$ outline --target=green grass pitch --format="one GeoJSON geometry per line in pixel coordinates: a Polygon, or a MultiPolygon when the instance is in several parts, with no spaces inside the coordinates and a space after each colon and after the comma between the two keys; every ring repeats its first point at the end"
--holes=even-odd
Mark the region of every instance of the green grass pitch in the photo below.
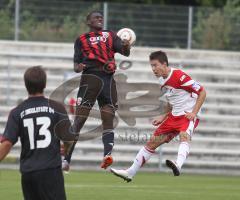
{"type": "MultiPolygon", "coordinates": [[[[68,200],[113,200],[166,200],[236,200],[240,199],[240,177],[221,176],[199,175],[194,175],[184,174],[179,177],[173,177],[172,174],[158,173],[146,173],[140,172],[131,183],[127,183],[107,172],[79,171],[81,172],[73,172],[65,175],[65,184],[68,200]]],[[[23,199],[22,196],[20,182],[20,175],[18,171],[10,170],[0,170],[0,199],[14,200],[23,199]]]]}

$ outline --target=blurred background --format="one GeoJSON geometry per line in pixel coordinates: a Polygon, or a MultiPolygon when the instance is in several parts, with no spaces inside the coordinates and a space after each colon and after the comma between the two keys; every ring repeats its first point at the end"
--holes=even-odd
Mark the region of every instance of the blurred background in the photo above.
{"type": "MultiPolygon", "coordinates": [[[[203,108],[202,119],[193,138],[190,156],[183,169],[184,173],[240,174],[240,108],[239,104],[240,98],[240,0],[225,0],[213,1],[209,0],[181,1],[154,0],[136,1],[116,1],[106,2],[100,1],[58,0],[0,0],[0,133],[3,133],[9,111],[27,96],[24,85],[22,75],[27,68],[34,65],[41,65],[47,70],[48,82],[46,93],[48,97],[64,82],[74,77],[72,60],[73,56],[73,43],[78,35],[88,31],[85,22],[86,14],[93,10],[100,10],[104,13],[105,21],[105,28],[117,31],[121,28],[126,27],[133,29],[138,37],[130,57],[126,58],[116,55],[118,65],[127,61],[132,64],[129,69],[119,68],[116,74],[119,90],[119,110],[117,116],[118,122],[116,130],[116,143],[113,155],[115,160],[114,167],[124,167],[129,166],[137,152],[150,136],[155,129],[151,125],[152,116],[148,113],[149,107],[159,105],[163,102],[159,98],[158,81],[152,74],[148,61],[149,52],[161,49],[167,52],[171,66],[180,67],[195,79],[203,84],[207,91],[207,98],[203,108]],[[149,88],[147,84],[152,84],[154,90],[147,97],[146,101],[138,100],[139,96],[144,95],[149,88]],[[139,112],[144,112],[145,116],[140,116],[139,112]]],[[[102,147],[101,138],[94,138],[79,142],[73,156],[72,169],[89,169],[98,170],[102,157],[102,147]]],[[[171,144],[163,145],[156,154],[142,170],[168,172],[164,164],[166,158],[175,159],[178,143],[175,139],[171,144]]],[[[18,168],[20,145],[16,144],[7,159],[0,164],[0,168],[18,168]]],[[[67,107],[70,115],[74,114],[70,104],[76,97],[79,78],[74,81],[73,91],[66,95],[64,90],[60,90],[60,95],[67,107]]],[[[99,126],[100,122],[99,117],[89,117],[84,129],[85,133],[99,126]]],[[[159,113],[163,112],[160,107],[159,113]]]]}
{"type": "Polygon", "coordinates": [[[239,33],[240,31],[240,21],[239,0],[223,0],[219,1],[203,0],[183,1],[157,0],[159,1],[149,0],[135,1],[136,3],[131,3],[132,1],[122,1],[101,2],[72,0],[68,1],[60,0],[44,0],[40,1],[36,0],[1,0],[0,5],[0,23],[1,25],[0,38],[10,40],[33,41],[70,42],[80,33],[85,32],[87,28],[84,22],[85,17],[88,12],[92,10],[103,10],[105,17],[105,27],[116,31],[124,27],[129,27],[135,30],[138,36],[136,46],[147,46],[196,49],[240,50],[240,44],[239,33]]]}

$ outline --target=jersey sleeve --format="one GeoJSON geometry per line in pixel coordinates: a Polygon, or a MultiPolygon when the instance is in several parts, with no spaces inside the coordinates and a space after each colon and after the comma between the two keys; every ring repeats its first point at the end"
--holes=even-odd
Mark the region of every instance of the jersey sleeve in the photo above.
{"type": "Polygon", "coordinates": [[[78,63],[79,64],[83,62],[83,54],[81,50],[82,46],[80,39],[80,37],[78,37],[75,42],[74,45],[74,57],[73,59],[74,63],[78,63]]]}
{"type": "Polygon", "coordinates": [[[8,120],[3,134],[1,138],[1,142],[5,141],[6,140],[10,141],[13,145],[18,141],[19,131],[19,117],[21,116],[17,117],[17,116],[13,110],[9,113],[8,120]]]}
{"type": "Polygon", "coordinates": [[[180,89],[182,89],[191,93],[196,93],[198,96],[199,94],[203,89],[203,86],[199,83],[194,80],[188,75],[186,73],[182,72],[179,77],[179,81],[180,89]]]}

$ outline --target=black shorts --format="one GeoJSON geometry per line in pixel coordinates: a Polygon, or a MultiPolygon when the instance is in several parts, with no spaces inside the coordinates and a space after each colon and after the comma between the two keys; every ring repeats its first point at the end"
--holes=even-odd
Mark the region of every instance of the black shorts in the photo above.
{"type": "Polygon", "coordinates": [[[66,197],[64,185],[64,180],[61,168],[58,168],[54,169],[50,169],[32,172],[22,174],[22,187],[24,198],[24,200],[66,200],[66,197]]]}
{"type": "Polygon", "coordinates": [[[117,109],[118,105],[117,104],[117,94],[116,83],[112,74],[108,74],[104,72],[98,71],[94,72],[83,73],[81,77],[80,85],[77,98],[77,105],[80,105],[93,106],[96,100],[98,101],[98,104],[100,108],[104,106],[105,105],[109,105],[117,109]]]}

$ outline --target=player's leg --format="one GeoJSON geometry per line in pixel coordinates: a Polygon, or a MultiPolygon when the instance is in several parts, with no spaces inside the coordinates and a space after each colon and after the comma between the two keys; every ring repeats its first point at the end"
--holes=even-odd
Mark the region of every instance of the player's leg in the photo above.
{"type": "Polygon", "coordinates": [[[169,142],[176,134],[172,128],[171,124],[172,124],[173,119],[169,115],[164,121],[156,130],[153,135],[147,143],[138,153],[131,167],[126,170],[121,170],[111,169],[111,172],[127,181],[131,181],[138,171],[151,157],[154,153],[156,148],[165,143],[169,142]]]}
{"type": "Polygon", "coordinates": [[[114,143],[114,127],[115,111],[117,108],[117,93],[115,80],[113,79],[112,75],[105,75],[101,77],[104,83],[103,88],[97,99],[99,104],[102,122],[103,132],[102,136],[102,140],[104,147],[104,156],[103,160],[100,167],[105,169],[112,164],[113,160],[111,154],[113,149],[114,143]]]}
{"type": "Polygon", "coordinates": [[[166,165],[173,170],[173,172],[174,176],[178,176],[180,175],[180,171],[183,164],[187,158],[188,155],[190,150],[190,144],[189,146],[190,140],[190,136],[185,132],[183,131],[179,133],[180,141],[179,147],[178,149],[178,153],[176,161],[166,160],[166,165]]]}
{"type": "Polygon", "coordinates": [[[35,198],[33,198],[34,200],[39,198],[39,200],[66,200],[66,195],[64,185],[64,180],[61,168],[57,168],[55,169],[49,169],[33,172],[33,182],[35,189],[35,198]]]}
{"type": "Polygon", "coordinates": [[[148,161],[155,152],[155,149],[164,143],[168,141],[169,136],[167,135],[163,135],[157,136],[153,135],[147,143],[146,146],[142,147],[139,151],[134,160],[133,164],[126,170],[117,170],[112,168],[111,171],[114,174],[122,178],[128,182],[132,180],[132,179],[143,165],[148,161]]]}
{"type": "MultiPolygon", "coordinates": [[[[78,106],[77,105],[75,117],[73,124],[73,131],[77,133],[79,132],[85,123],[88,117],[94,103],[92,104],[88,103],[90,104],[86,104],[84,105],[82,104],[78,106]]],[[[71,161],[72,156],[75,146],[77,142],[78,141],[74,141],[70,148],[69,152],[65,156],[65,157],[62,163],[62,169],[65,171],[69,171],[69,165],[71,161]]]]}
{"type": "Polygon", "coordinates": [[[91,110],[95,103],[97,98],[101,92],[103,87],[103,82],[100,78],[95,75],[91,74],[83,74],[81,78],[80,86],[77,97],[77,104],[74,121],[73,126],[73,131],[78,132],[79,132],[85,123],[88,117],[91,110]]]}
{"type": "MultiPolygon", "coordinates": [[[[74,132],[78,133],[84,125],[95,102],[98,96],[102,89],[103,83],[100,78],[94,75],[86,74],[88,75],[82,75],[81,79],[80,86],[77,97],[78,97],[77,104],[74,121],[72,126],[74,132]]],[[[71,161],[72,154],[76,145],[77,141],[75,141],[72,145],[70,149],[68,154],[65,157],[62,164],[63,164],[63,170],[68,171],[69,169],[69,164],[71,161]]]]}
{"type": "Polygon", "coordinates": [[[183,120],[182,127],[180,128],[184,131],[180,131],[179,136],[180,142],[178,150],[178,154],[176,159],[175,161],[167,160],[166,161],[166,165],[173,170],[173,172],[174,176],[178,176],[180,175],[180,171],[188,156],[190,151],[190,143],[193,132],[196,127],[197,127],[199,120],[197,119],[193,121],[190,121],[184,117],[183,120]]]}
{"type": "Polygon", "coordinates": [[[101,109],[101,116],[103,129],[102,140],[104,146],[104,150],[103,157],[104,155],[103,161],[101,164],[101,168],[103,168],[105,169],[112,164],[113,160],[111,154],[113,149],[114,143],[114,129],[113,131],[114,126],[113,126],[115,114],[115,108],[114,108],[110,105],[104,105],[101,109]]]}
{"type": "Polygon", "coordinates": [[[66,196],[65,192],[63,175],[62,172],[61,168],[58,168],[54,169],[49,169],[32,172],[23,174],[22,177],[22,187],[24,198],[26,200],[66,200],[66,196]]]}
{"type": "MultiPolygon", "coordinates": [[[[60,168],[58,168],[56,169],[50,170],[46,175],[46,180],[48,176],[49,177],[48,183],[44,183],[46,184],[45,190],[46,188],[46,193],[51,194],[52,194],[53,200],[57,199],[60,200],[65,200],[67,199],[66,196],[64,184],[64,179],[62,171],[60,168]],[[51,182],[50,180],[51,178],[51,182]]],[[[52,198],[46,198],[46,200],[50,200],[52,198]]]]}
{"type": "Polygon", "coordinates": [[[41,200],[39,196],[36,194],[37,190],[36,185],[34,185],[34,182],[32,177],[32,173],[24,173],[23,175],[22,173],[21,180],[22,190],[24,198],[24,200],[41,200]]]}
{"type": "Polygon", "coordinates": [[[168,136],[167,134],[165,135],[161,135],[157,136],[153,135],[147,143],[146,146],[142,147],[138,153],[131,167],[127,170],[130,175],[130,176],[134,177],[137,172],[151,157],[155,152],[155,149],[161,145],[167,142],[168,140],[168,136]]]}
{"type": "Polygon", "coordinates": [[[176,161],[177,166],[181,169],[181,168],[183,164],[187,158],[188,155],[190,151],[190,139],[191,139],[187,132],[180,132],[179,136],[180,138],[180,142],[178,150],[178,155],[176,161]]]}

